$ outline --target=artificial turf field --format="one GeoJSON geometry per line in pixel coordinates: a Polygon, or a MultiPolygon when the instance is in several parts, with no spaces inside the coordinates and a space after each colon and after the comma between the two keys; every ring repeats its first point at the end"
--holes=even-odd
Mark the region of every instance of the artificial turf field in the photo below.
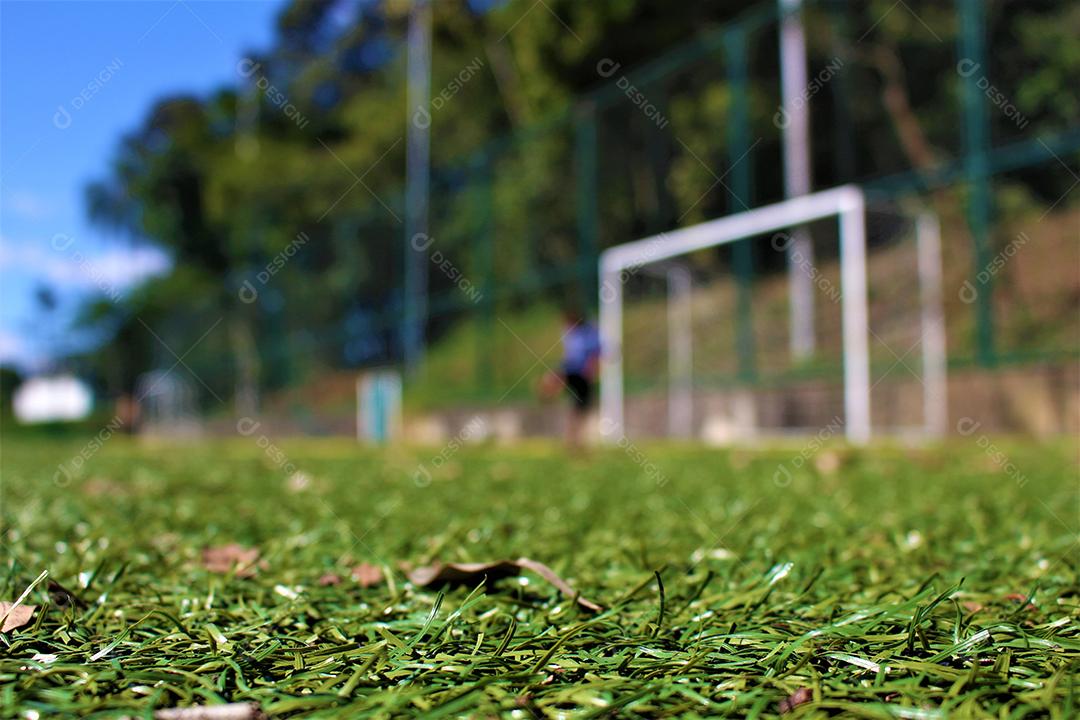
{"type": "Polygon", "coordinates": [[[257,434],[247,439],[187,445],[149,445],[114,436],[95,452],[79,441],[6,438],[2,450],[2,600],[15,601],[45,570],[49,571],[23,602],[39,606],[27,625],[0,635],[0,711],[3,717],[148,717],[157,708],[253,700],[271,717],[775,717],[1074,717],[1080,714],[1080,488],[1076,445],[999,442],[995,452],[974,436],[937,448],[812,449],[798,444],[759,451],[640,445],[567,460],[555,446],[444,449],[417,449],[375,452],[337,441],[283,441],[279,452],[259,446],[257,434]],[[399,563],[504,560],[523,555],[545,563],[604,610],[590,613],[530,571],[486,585],[479,579],[438,589],[411,585],[399,563]],[[231,543],[259,550],[253,567],[216,572],[206,568],[202,550],[231,543]],[[349,574],[364,561],[379,566],[387,577],[366,587],[349,574]],[[69,482],[56,469],[83,451],[90,456],[69,482]],[[49,578],[68,588],[78,599],[45,589],[49,578]]]}

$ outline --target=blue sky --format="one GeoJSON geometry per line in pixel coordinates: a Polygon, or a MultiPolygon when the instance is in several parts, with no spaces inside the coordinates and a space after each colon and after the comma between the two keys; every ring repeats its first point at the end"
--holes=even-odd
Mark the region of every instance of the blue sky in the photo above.
{"type": "Polygon", "coordinates": [[[64,332],[80,300],[96,293],[119,294],[139,278],[167,267],[167,258],[150,249],[134,247],[127,237],[112,235],[88,224],[83,198],[87,183],[106,174],[121,134],[136,128],[155,99],[178,92],[205,94],[216,87],[237,82],[237,63],[247,52],[271,46],[275,19],[285,0],[239,0],[231,2],[188,0],[152,0],[121,2],[29,0],[0,0],[0,361],[39,366],[50,353],[71,343],[64,332]],[[54,312],[44,312],[35,296],[42,284],[53,290],[60,304],[54,312]]]}

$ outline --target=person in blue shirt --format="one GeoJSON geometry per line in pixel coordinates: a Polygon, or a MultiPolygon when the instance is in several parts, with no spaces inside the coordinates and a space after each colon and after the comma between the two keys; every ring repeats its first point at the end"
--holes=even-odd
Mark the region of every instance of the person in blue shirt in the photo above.
{"type": "Polygon", "coordinates": [[[594,402],[601,350],[599,331],[581,312],[573,308],[567,308],[563,315],[566,328],[562,339],[563,355],[561,366],[562,380],[571,401],[571,408],[566,427],[566,444],[571,449],[578,449],[582,444],[585,420],[594,402]]]}

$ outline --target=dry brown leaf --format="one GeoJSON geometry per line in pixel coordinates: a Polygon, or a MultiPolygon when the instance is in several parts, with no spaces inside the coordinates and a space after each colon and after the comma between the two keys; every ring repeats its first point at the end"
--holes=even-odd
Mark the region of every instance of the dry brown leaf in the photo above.
{"type": "Polygon", "coordinates": [[[153,717],[157,720],[262,720],[267,717],[256,703],[231,703],[222,705],[201,706],[182,708],[170,708],[155,711],[153,717]]]}
{"type": "Polygon", "coordinates": [[[520,574],[520,567],[515,561],[506,560],[486,563],[446,563],[436,562],[431,565],[418,567],[408,573],[409,580],[415,585],[425,587],[447,584],[464,583],[484,579],[492,581],[520,574]]]}
{"type": "Polygon", "coordinates": [[[47,589],[51,602],[59,608],[63,608],[76,607],[80,609],[84,609],[88,606],[80,597],[57,582],[50,578],[47,584],[47,589]]]}
{"type": "Polygon", "coordinates": [[[259,557],[259,551],[255,548],[246,548],[233,542],[227,545],[203,549],[202,560],[205,568],[211,572],[220,573],[227,573],[235,568],[235,576],[240,577],[250,577],[256,574],[259,557]]]}
{"type": "Polygon", "coordinates": [[[128,494],[128,486],[116,482],[107,478],[95,477],[89,480],[82,485],[82,491],[86,494],[93,497],[105,496],[114,497],[128,494]]]}
{"type": "Polygon", "coordinates": [[[831,475],[841,468],[843,463],[843,459],[839,453],[834,450],[825,450],[814,457],[814,464],[817,471],[825,475],[831,475]]]}
{"type": "Polygon", "coordinates": [[[351,573],[352,578],[355,580],[364,588],[379,584],[384,580],[383,572],[378,566],[365,562],[352,568],[351,573]]]}
{"type": "Polygon", "coordinates": [[[173,552],[181,542],[181,538],[178,534],[171,532],[167,532],[155,536],[150,541],[151,546],[163,553],[173,552]]]}
{"type": "Polygon", "coordinates": [[[0,601],[0,620],[2,620],[2,626],[0,626],[0,632],[6,633],[23,626],[29,623],[37,606],[24,604],[16,607],[13,603],[0,601]]]}
{"type": "Polygon", "coordinates": [[[540,576],[567,597],[574,598],[580,606],[594,612],[602,611],[602,607],[578,595],[572,587],[549,567],[537,561],[523,557],[516,560],[504,560],[486,563],[437,563],[415,569],[408,573],[409,580],[415,585],[422,587],[474,582],[483,579],[490,582],[507,577],[518,576],[522,570],[528,570],[540,576]]]}
{"type": "Polygon", "coordinates": [[[533,572],[539,575],[568,597],[575,598],[579,605],[594,612],[602,611],[602,607],[578,595],[572,587],[549,567],[537,561],[522,557],[517,560],[517,564],[522,568],[533,572]]]}
{"type": "MultiPolygon", "coordinates": [[[[1015,603],[1025,603],[1029,598],[1029,596],[1021,593],[1009,593],[1004,596],[1003,599],[1011,601],[1015,603]]],[[[1032,602],[1026,602],[1025,609],[1030,610],[1037,610],[1037,608],[1032,602]]]]}
{"type": "Polygon", "coordinates": [[[781,714],[789,712],[798,706],[812,701],[813,697],[812,689],[807,688],[800,688],[788,697],[780,702],[778,709],[781,714]]]}

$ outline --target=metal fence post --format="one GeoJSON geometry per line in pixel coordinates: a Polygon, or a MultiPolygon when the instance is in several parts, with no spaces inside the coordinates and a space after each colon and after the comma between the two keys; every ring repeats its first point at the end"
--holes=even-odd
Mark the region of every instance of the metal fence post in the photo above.
{"type": "MultiPolygon", "coordinates": [[[[975,289],[975,343],[976,359],[980,365],[989,367],[995,365],[994,326],[992,299],[992,278],[987,277],[985,282],[979,283],[978,275],[990,262],[989,231],[992,198],[990,192],[988,164],[989,138],[989,118],[984,95],[972,78],[963,78],[961,82],[964,118],[964,171],[970,190],[967,213],[973,244],[974,266],[972,272],[972,285],[975,289]]],[[[961,62],[975,68],[986,68],[985,31],[983,0],[957,0],[960,23],[960,33],[958,39],[958,55],[961,62]]]]}
{"type": "Polygon", "coordinates": [[[578,232],[580,293],[586,307],[595,309],[598,298],[597,276],[599,235],[598,186],[598,147],[596,105],[591,102],[584,102],[579,108],[575,118],[575,148],[577,212],[577,228],[578,232]]]}
{"type": "Polygon", "coordinates": [[[476,261],[482,289],[476,333],[476,350],[477,354],[476,373],[477,386],[486,397],[492,386],[494,375],[493,359],[495,355],[494,340],[494,310],[496,293],[494,267],[493,176],[493,159],[489,153],[483,152],[474,159],[473,172],[475,187],[474,193],[475,229],[473,237],[474,247],[473,256],[476,261]]]}
{"type": "MultiPolygon", "coordinates": [[[[406,175],[406,202],[404,228],[407,257],[405,280],[406,302],[404,317],[405,334],[404,357],[406,369],[411,372],[416,371],[425,351],[429,293],[427,252],[414,247],[413,239],[422,235],[426,240],[429,231],[430,159],[430,124],[423,125],[411,120],[407,126],[406,175]]],[[[408,31],[408,98],[410,119],[415,109],[427,109],[430,100],[431,48],[432,11],[427,0],[420,0],[414,3],[410,15],[408,31]]]]}
{"type": "MultiPolygon", "coordinates": [[[[742,25],[736,25],[726,34],[725,51],[731,108],[727,130],[728,173],[731,177],[731,199],[729,207],[731,213],[741,212],[751,205],[753,159],[750,154],[750,132],[748,112],[748,81],[746,32],[742,25]]],[[[732,249],[737,288],[735,328],[739,378],[748,383],[756,378],[752,309],[753,255],[752,238],[735,242],[732,249]]]]}
{"type": "MultiPolygon", "coordinates": [[[[833,127],[834,161],[835,183],[842,184],[854,181],[858,173],[856,142],[857,137],[851,104],[851,86],[846,68],[830,79],[829,84],[835,116],[833,127]]],[[[844,48],[845,39],[849,38],[849,25],[846,13],[848,8],[832,3],[826,3],[825,8],[832,34],[834,38],[831,50],[834,54],[834,59],[847,63],[850,59],[844,48]]]]}

